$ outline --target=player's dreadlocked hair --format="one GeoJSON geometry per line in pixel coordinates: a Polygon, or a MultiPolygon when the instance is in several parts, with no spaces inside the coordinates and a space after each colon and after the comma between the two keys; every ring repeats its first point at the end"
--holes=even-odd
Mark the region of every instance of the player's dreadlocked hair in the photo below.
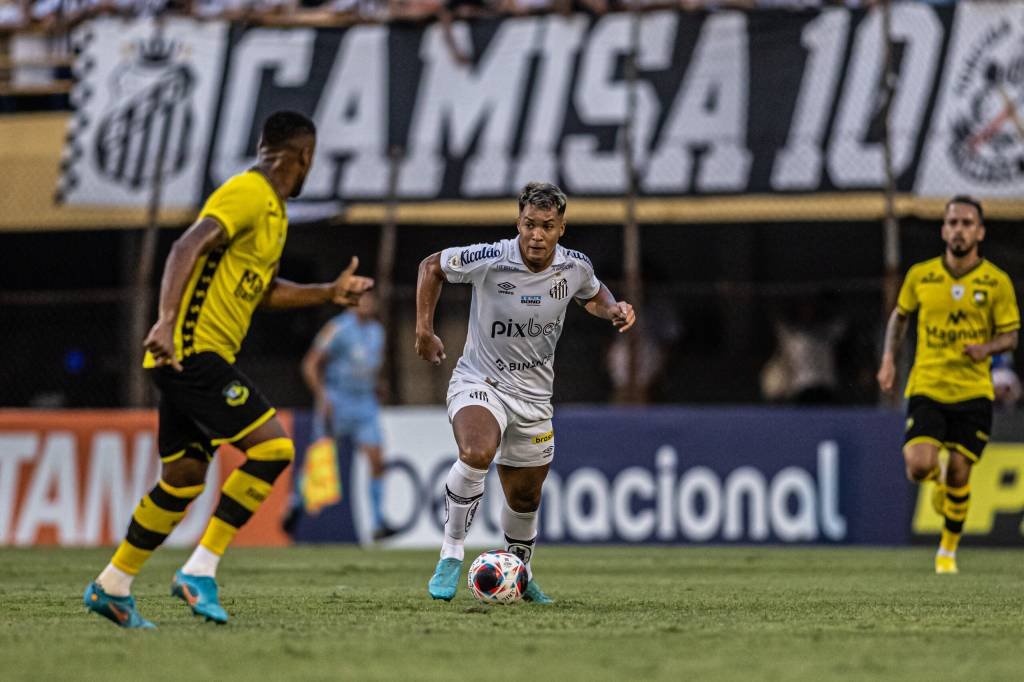
{"type": "Polygon", "coordinates": [[[528,204],[540,209],[556,208],[560,217],[565,214],[567,199],[563,191],[554,184],[541,182],[530,182],[522,189],[518,202],[520,214],[528,204]]]}
{"type": "Polygon", "coordinates": [[[984,216],[981,202],[977,199],[968,195],[956,195],[948,201],[945,207],[946,211],[948,211],[949,206],[955,204],[963,204],[972,206],[976,209],[979,223],[984,224],[984,216]]]}
{"type": "Polygon", "coordinates": [[[305,135],[316,135],[316,127],[312,120],[303,114],[293,111],[277,111],[267,118],[262,128],[261,145],[269,147],[279,147],[286,144],[295,138],[305,135]]]}

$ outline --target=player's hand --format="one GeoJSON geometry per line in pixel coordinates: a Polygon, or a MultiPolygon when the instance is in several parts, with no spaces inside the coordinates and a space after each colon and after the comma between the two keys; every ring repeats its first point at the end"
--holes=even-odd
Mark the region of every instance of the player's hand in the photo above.
{"type": "Polygon", "coordinates": [[[171,365],[178,372],[183,371],[183,367],[175,355],[174,342],[174,324],[158,318],[144,340],[144,348],[151,353],[157,366],[171,365]]]}
{"type": "Polygon", "coordinates": [[[624,301],[619,301],[612,306],[611,310],[612,314],[610,318],[613,326],[617,327],[620,333],[625,332],[633,326],[636,320],[636,316],[632,305],[624,301]]]}
{"type": "Polygon", "coordinates": [[[876,376],[881,391],[885,393],[891,393],[895,382],[895,364],[891,358],[884,357],[880,367],[876,376]]]}
{"type": "Polygon", "coordinates": [[[435,366],[439,366],[446,357],[444,350],[444,344],[436,334],[431,333],[427,334],[416,334],[415,351],[422,358],[435,366]]]}
{"type": "Polygon", "coordinates": [[[342,272],[332,285],[332,302],[338,305],[351,306],[358,304],[360,298],[363,293],[373,287],[375,281],[371,278],[355,275],[355,271],[360,263],[358,257],[353,256],[348,267],[342,272]]]}
{"type": "Polygon", "coordinates": [[[986,359],[989,355],[988,351],[983,344],[967,344],[963,350],[963,354],[968,356],[975,362],[980,362],[986,359]]]}

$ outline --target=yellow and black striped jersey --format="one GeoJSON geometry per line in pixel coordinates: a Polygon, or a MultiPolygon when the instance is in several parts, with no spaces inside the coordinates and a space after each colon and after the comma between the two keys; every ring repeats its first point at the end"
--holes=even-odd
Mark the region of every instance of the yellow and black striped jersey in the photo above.
{"type": "MultiPolygon", "coordinates": [[[[251,170],[232,177],[211,194],[200,213],[200,218],[213,217],[222,225],[228,239],[227,244],[212,250],[199,259],[187,283],[176,323],[174,338],[176,357],[183,359],[200,352],[213,351],[232,364],[248,329],[254,312],[274,276],[287,236],[287,218],[284,206],[265,177],[259,171],[251,170]]],[[[154,367],[153,357],[147,352],[143,366],[154,367]]]]}
{"type": "Polygon", "coordinates": [[[918,313],[916,356],[905,392],[906,396],[922,395],[944,403],[958,402],[976,398],[994,398],[990,372],[991,361],[988,357],[982,362],[975,362],[962,351],[967,344],[987,343],[997,334],[1020,329],[1020,316],[1012,282],[1005,272],[983,259],[973,269],[957,278],[947,269],[942,256],[913,265],[910,269],[899,293],[898,308],[902,315],[918,313]]]}

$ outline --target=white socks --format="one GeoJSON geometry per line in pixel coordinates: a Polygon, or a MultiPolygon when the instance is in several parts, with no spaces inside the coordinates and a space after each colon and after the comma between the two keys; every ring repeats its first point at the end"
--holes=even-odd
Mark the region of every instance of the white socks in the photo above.
{"type": "Polygon", "coordinates": [[[505,535],[506,545],[506,550],[518,556],[526,566],[528,578],[532,580],[532,571],[531,562],[538,530],[538,514],[537,510],[530,512],[517,512],[511,509],[507,503],[503,506],[501,520],[505,535]]]}
{"type": "MultiPolygon", "coordinates": [[[[105,593],[111,596],[122,597],[130,596],[132,583],[135,577],[119,569],[112,564],[108,564],[99,575],[96,581],[105,593]]],[[[215,577],[216,570],[221,557],[201,545],[199,545],[182,569],[183,573],[195,576],[202,576],[215,577]]]]}
{"type": "Polygon", "coordinates": [[[188,575],[195,576],[215,577],[217,568],[221,557],[202,545],[198,545],[188,560],[182,568],[182,572],[188,575]]]}
{"type": "Polygon", "coordinates": [[[111,596],[121,597],[125,597],[130,595],[131,586],[135,576],[127,573],[117,568],[112,564],[108,564],[106,568],[97,577],[96,581],[105,593],[111,596]]]}
{"type": "Polygon", "coordinates": [[[464,559],[464,545],[466,536],[484,491],[484,483],[487,471],[472,468],[460,460],[455,461],[446,479],[445,501],[446,517],[444,528],[444,540],[441,551],[441,558],[464,559]]]}

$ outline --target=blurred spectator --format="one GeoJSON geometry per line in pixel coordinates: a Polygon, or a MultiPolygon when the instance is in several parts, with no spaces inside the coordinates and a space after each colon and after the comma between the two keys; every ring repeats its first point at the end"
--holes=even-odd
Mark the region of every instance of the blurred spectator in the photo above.
{"type": "Polygon", "coordinates": [[[28,0],[0,0],[0,30],[10,30],[23,28],[26,24],[28,16],[28,0]]]}
{"type": "Polygon", "coordinates": [[[815,404],[836,402],[838,379],[836,360],[836,348],[847,327],[845,320],[827,315],[823,311],[826,307],[822,301],[808,300],[800,303],[792,316],[776,321],[775,328],[777,345],[775,353],[761,371],[761,387],[763,398],[772,401],[790,401],[799,404],[815,404]]]}
{"type": "Polygon", "coordinates": [[[616,335],[607,353],[607,368],[614,392],[613,402],[626,402],[647,403],[651,401],[651,394],[659,379],[663,377],[669,356],[669,350],[678,340],[681,335],[681,327],[674,308],[669,301],[653,301],[646,307],[637,327],[628,335],[616,335]],[[630,367],[630,351],[635,343],[635,365],[630,367]],[[630,379],[631,375],[635,378],[631,385],[630,379]]]}
{"type": "Polygon", "coordinates": [[[388,9],[389,14],[392,19],[411,21],[419,21],[434,17],[439,14],[443,7],[443,0],[389,0],[388,9]]]}
{"type": "Polygon", "coordinates": [[[992,357],[992,379],[996,406],[1004,408],[1013,408],[1020,399],[1022,394],[1022,388],[1020,380],[1013,368],[1013,353],[1007,352],[992,357]]]}

